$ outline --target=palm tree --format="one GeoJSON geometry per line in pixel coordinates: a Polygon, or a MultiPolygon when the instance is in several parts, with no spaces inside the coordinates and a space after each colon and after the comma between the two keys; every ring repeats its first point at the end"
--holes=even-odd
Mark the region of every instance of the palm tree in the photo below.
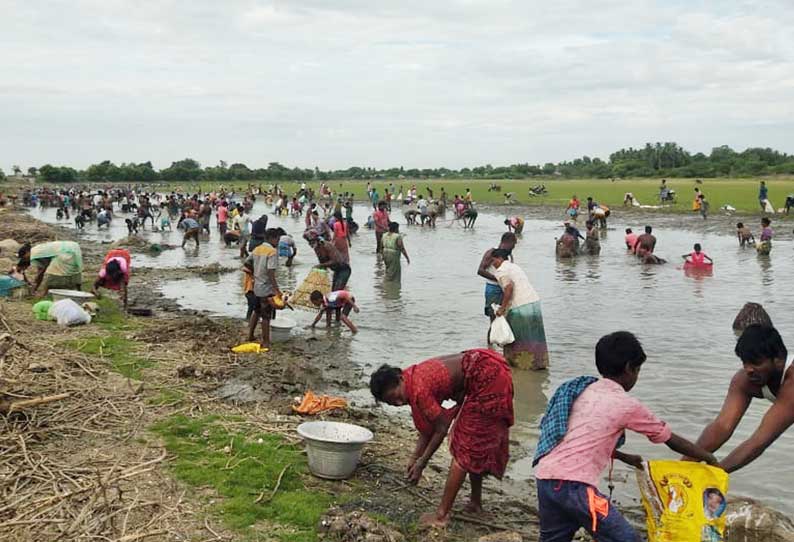
{"type": "Polygon", "coordinates": [[[21,170],[20,166],[16,165],[13,165],[12,168],[15,177],[20,175],[22,170],[21,170]]]}

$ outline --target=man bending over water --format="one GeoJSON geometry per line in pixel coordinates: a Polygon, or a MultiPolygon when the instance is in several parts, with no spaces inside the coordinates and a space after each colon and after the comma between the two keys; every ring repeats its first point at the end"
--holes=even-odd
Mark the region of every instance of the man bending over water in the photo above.
{"type": "Polygon", "coordinates": [[[721,467],[730,473],[742,468],[756,459],[785,431],[794,423],[794,370],[791,365],[794,358],[789,356],[786,348],[777,330],[769,325],[753,324],[746,328],[737,342],[735,352],[742,362],[744,368],[736,373],[731,382],[722,409],[716,418],[703,431],[696,444],[711,452],[715,452],[730,439],[753,399],[765,399],[772,403],[753,434],[721,461],[721,467]]]}

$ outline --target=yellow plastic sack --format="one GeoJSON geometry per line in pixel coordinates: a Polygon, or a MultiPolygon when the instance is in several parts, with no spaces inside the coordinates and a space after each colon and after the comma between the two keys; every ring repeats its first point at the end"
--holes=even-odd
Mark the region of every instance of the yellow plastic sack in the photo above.
{"type": "Polygon", "coordinates": [[[267,351],[267,349],[263,349],[259,343],[250,342],[248,343],[243,343],[232,348],[232,352],[237,353],[259,353],[263,351],[267,351]]]}
{"type": "Polygon", "coordinates": [[[645,463],[645,471],[636,471],[647,519],[648,542],[720,542],[724,541],[726,500],[729,482],[729,475],[721,469],[702,464],[682,461],[652,461],[645,463]]]}

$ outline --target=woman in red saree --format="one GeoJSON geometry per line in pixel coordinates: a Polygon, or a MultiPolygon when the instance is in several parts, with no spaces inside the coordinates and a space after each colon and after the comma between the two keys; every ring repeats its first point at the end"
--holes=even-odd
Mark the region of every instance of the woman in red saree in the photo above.
{"type": "Polygon", "coordinates": [[[502,356],[490,350],[476,349],[430,359],[402,370],[384,364],[371,376],[370,389],[376,399],[394,406],[410,405],[414,424],[419,433],[416,448],[407,468],[407,477],[413,484],[418,482],[427,463],[443,441],[451,425],[450,450],[453,458],[441,502],[435,512],[423,515],[421,519],[422,524],[442,526],[448,523],[455,498],[466,476],[470,478],[472,490],[470,501],[466,508],[466,512],[477,513],[482,511],[481,497],[483,476],[489,474],[502,479],[509,456],[509,429],[514,423],[512,377],[510,367],[502,356]],[[456,406],[448,409],[441,406],[448,399],[456,402],[456,406]]]}

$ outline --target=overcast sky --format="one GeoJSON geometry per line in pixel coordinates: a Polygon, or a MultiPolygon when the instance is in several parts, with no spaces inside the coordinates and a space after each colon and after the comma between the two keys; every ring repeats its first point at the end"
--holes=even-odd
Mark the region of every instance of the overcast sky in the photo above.
{"type": "Polygon", "coordinates": [[[264,167],[270,160],[303,167],[340,168],[350,166],[462,167],[475,165],[557,161],[584,155],[607,157],[610,151],[651,141],[676,141],[691,150],[708,152],[714,145],[767,146],[794,153],[794,1],[555,0],[332,0],[244,1],[0,0],[3,25],[0,34],[0,167],[64,164],[80,167],[106,159],[122,162],[151,160],[158,168],[189,156],[208,166],[222,160],[264,167]]]}

